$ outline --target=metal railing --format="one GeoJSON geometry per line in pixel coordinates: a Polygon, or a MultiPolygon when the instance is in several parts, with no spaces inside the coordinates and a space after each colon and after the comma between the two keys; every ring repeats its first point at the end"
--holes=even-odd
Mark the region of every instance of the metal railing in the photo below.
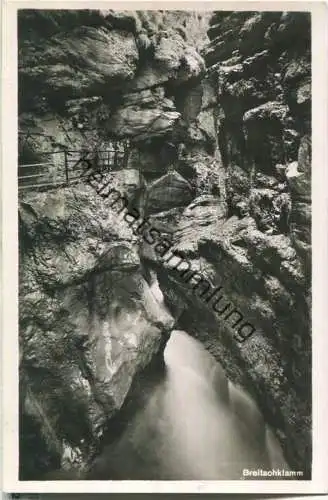
{"type": "Polygon", "coordinates": [[[86,167],[92,167],[99,172],[119,170],[128,166],[128,162],[130,149],[128,141],[123,141],[115,144],[110,148],[102,150],[70,150],[66,149],[59,151],[47,152],[43,152],[38,155],[43,161],[18,165],[18,186],[19,190],[28,189],[61,187],[70,185],[80,181],[83,177],[86,167]]]}

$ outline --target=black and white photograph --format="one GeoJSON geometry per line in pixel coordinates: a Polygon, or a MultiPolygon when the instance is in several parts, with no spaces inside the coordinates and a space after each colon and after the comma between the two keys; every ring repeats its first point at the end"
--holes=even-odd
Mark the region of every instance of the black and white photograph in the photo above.
{"type": "Polygon", "coordinates": [[[235,481],[267,483],[313,480],[313,373],[311,192],[312,138],[312,15],[308,9],[239,10],[210,8],[161,9],[97,9],[96,2],[88,8],[20,6],[17,11],[17,137],[18,339],[18,481],[49,484],[82,482],[161,481],[235,481]]]}

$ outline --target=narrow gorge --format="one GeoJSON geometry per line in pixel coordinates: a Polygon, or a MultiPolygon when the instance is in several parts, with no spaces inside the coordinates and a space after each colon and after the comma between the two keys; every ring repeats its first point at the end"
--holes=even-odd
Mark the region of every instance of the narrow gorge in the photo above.
{"type": "Polygon", "coordinates": [[[242,469],[282,469],[302,472],[300,479],[311,479],[311,50],[311,18],[307,12],[50,10],[23,10],[18,14],[19,149],[18,153],[19,205],[20,478],[24,480],[59,479],[242,479],[242,469]],[[102,185],[108,186],[129,202],[125,208],[148,222],[147,231],[135,230],[134,221],[108,197],[99,195],[102,185]],[[204,301],[208,283],[224,291],[218,311],[204,301]],[[169,249],[189,267],[184,270],[166,262],[157,246],[169,249]],[[87,154],[95,176],[86,178],[76,168],[87,154]],[[241,320],[252,327],[244,337],[233,330],[234,321],[241,326],[241,320]],[[199,279],[191,284],[183,278],[190,269],[199,279]],[[125,159],[111,167],[110,153],[125,159]],[[144,235],[153,233],[157,239],[156,247],[144,235]]]}

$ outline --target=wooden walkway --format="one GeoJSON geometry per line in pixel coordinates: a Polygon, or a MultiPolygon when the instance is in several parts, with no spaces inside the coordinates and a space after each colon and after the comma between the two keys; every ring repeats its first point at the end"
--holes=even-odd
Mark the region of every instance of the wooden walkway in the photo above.
{"type": "Polygon", "coordinates": [[[87,168],[93,166],[94,170],[99,172],[120,170],[128,166],[128,162],[130,149],[128,141],[123,142],[121,141],[106,150],[64,150],[52,152],[43,152],[38,155],[43,161],[32,163],[18,165],[18,189],[21,190],[42,188],[47,189],[56,188],[73,184],[83,179],[83,175],[87,168]]]}

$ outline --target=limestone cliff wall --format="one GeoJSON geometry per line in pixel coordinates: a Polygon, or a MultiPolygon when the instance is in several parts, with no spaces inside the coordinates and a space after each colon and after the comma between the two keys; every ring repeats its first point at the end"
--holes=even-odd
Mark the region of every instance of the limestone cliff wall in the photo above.
{"type": "Polygon", "coordinates": [[[67,188],[59,191],[25,195],[20,206],[20,365],[21,427],[21,445],[22,469],[27,479],[48,470],[74,467],[81,471],[99,447],[108,421],[121,408],[135,378],[163,349],[174,320],[164,306],[155,299],[145,278],[139,256],[136,238],[129,227],[117,224],[117,218],[109,203],[96,196],[92,188],[83,187],[73,189],[67,188]],[[36,450],[33,463],[30,456],[31,448],[36,450]]]}
{"type": "Polygon", "coordinates": [[[247,389],[255,398],[267,422],[274,428],[291,467],[309,472],[311,452],[310,219],[311,103],[310,19],[306,13],[216,12],[210,16],[196,13],[87,11],[54,13],[23,11],[20,21],[20,161],[42,157],[41,151],[105,147],[113,139],[129,139],[132,145],[127,168],[106,178],[126,195],[160,237],[170,242],[171,251],[188,262],[210,284],[223,287],[225,311],[237,309],[256,331],[243,342],[238,341],[231,325],[206,302],[172,265],[167,265],[151,245],[127,223],[118,219],[107,200],[96,194],[95,189],[82,185],[49,194],[26,195],[21,204],[21,296],[22,380],[41,379],[22,401],[32,434],[46,436],[39,445],[43,447],[53,429],[62,447],[56,451],[57,468],[63,456],[63,443],[82,460],[99,444],[109,418],[122,406],[137,372],[143,369],[155,354],[162,351],[166,336],[173,324],[200,339],[225,369],[229,378],[247,389]],[[55,412],[56,418],[45,429],[39,406],[46,417],[54,413],[49,390],[41,381],[51,379],[57,371],[61,372],[55,391],[59,409],[64,377],[68,393],[79,402],[85,423],[74,432],[61,421],[64,412],[76,411],[75,403],[55,412]],[[166,305],[157,302],[148,290],[156,271],[166,305]],[[65,335],[80,346],[55,354],[58,340],[65,335]],[[118,338],[121,328],[128,333],[118,338]],[[136,320],[139,327],[131,331],[136,320]]]}
{"type": "Polygon", "coordinates": [[[310,19],[307,13],[292,13],[218,12],[211,17],[208,35],[211,40],[203,52],[207,67],[206,77],[175,93],[174,102],[182,116],[173,134],[173,142],[179,142],[178,156],[170,162],[169,171],[148,185],[148,213],[150,222],[172,242],[171,251],[185,262],[178,267],[164,262],[145,244],[144,257],[156,267],[162,289],[180,327],[198,337],[226,369],[231,379],[247,388],[256,398],[267,420],[275,429],[290,465],[304,469],[308,475],[311,458],[311,378],[310,272],[311,150],[311,104],[310,19]],[[195,290],[195,282],[186,282],[186,262],[203,277],[202,285],[195,290]],[[203,300],[209,283],[222,289],[221,302],[203,300]],[[238,327],[239,314],[249,325],[244,337],[253,332],[249,338],[241,339],[238,327]],[[177,196],[168,204],[169,197],[173,184],[177,196]]]}
{"type": "MultiPolygon", "coordinates": [[[[309,13],[273,12],[217,12],[211,19],[208,34],[211,41],[204,52],[210,78],[216,90],[219,113],[218,139],[226,181],[226,197],[230,219],[250,217],[249,222],[235,232],[235,242],[231,238],[228,253],[223,249],[221,264],[230,273],[235,268],[234,278],[238,288],[243,280],[249,314],[256,311],[255,324],[266,333],[262,336],[279,356],[279,376],[273,370],[266,385],[273,390],[272,400],[276,400],[278,412],[271,406],[269,418],[282,423],[277,426],[282,439],[284,434],[289,436],[285,449],[287,458],[293,463],[304,466],[304,461],[310,463],[310,446],[311,328],[310,322],[311,286],[311,21],[309,13]]],[[[260,383],[270,372],[270,362],[267,375],[256,376],[253,371],[256,362],[249,371],[260,383]]],[[[245,357],[247,349],[257,349],[255,336],[244,349],[245,357]]]]}
{"type": "MultiPolygon", "coordinates": [[[[52,191],[22,191],[20,198],[20,278],[21,468],[25,479],[36,478],[55,469],[75,468],[80,474],[101,445],[110,420],[122,406],[132,386],[138,383],[138,376],[162,351],[175,320],[151,291],[148,276],[140,259],[138,239],[125,221],[117,222],[117,214],[110,206],[110,202],[99,197],[92,188],[82,183],[74,187],[52,191]],[[32,448],[38,450],[32,461],[29,453],[32,448]]],[[[194,46],[196,40],[207,40],[204,16],[195,13],[155,11],[136,12],[112,11],[73,11],[21,10],[19,14],[19,165],[47,160],[48,151],[76,150],[96,150],[107,148],[112,140],[130,139],[133,144],[129,169],[112,173],[111,184],[140,206],[144,182],[139,153],[146,141],[167,137],[180,115],[172,100],[170,88],[201,76],[205,69],[204,62],[194,46]]],[[[61,178],[64,166],[62,154],[50,158],[53,165],[46,173],[46,181],[61,178]]]]}
{"type": "Polygon", "coordinates": [[[155,11],[125,12],[117,11],[49,11],[21,10],[19,17],[19,59],[20,153],[22,161],[38,152],[85,146],[89,149],[107,144],[110,139],[124,137],[136,140],[164,135],[171,130],[179,115],[170,97],[169,88],[199,76],[205,70],[204,62],[193,44],[196,36],[201,47],[203,39],[207,39],[203,17],[195,13],[155,11]]]}

